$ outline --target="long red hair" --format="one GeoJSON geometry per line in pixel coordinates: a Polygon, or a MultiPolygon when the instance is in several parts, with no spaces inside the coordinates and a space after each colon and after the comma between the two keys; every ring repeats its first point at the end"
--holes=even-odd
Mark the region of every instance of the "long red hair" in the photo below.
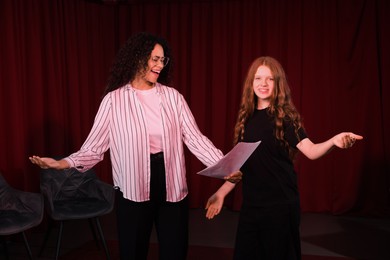
{"type": "Polygon", "coordinates": [[[244,131],[244,127],[249,117],[253,114],[254,110],[257,106],[257,98],[254,92],[253,87],[254,77],[258,67],[263,65],[269,67],[274,79],[274,89],[272,94],[268,111],[269,114],[274,117],[275,127],[275,137],[283,143],[287,147],[291,150],[284,138],[283,124],[287,121],[291,121],[295,129],[297,135],[298,129],[303,127],[300,115],[293,103],[291,96],[291,91],[283,68],[277,60],[268,56],[260,57],[254,60],[249,68],[244,84],[240,107],[237,120],[234,131],[234,144],[236,144],[243,139],[244,131]]]}

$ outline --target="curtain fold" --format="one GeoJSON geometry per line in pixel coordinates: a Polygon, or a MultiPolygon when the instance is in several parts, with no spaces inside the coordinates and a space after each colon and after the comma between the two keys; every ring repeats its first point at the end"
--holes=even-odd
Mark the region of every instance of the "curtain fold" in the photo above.
{"type": "MultiPolygon", "coordinates": [[[[65,156],[79,149],[90,130],[103,93],[111,64],[118,50],[131,34],[140,31],[149,31],[166,37],[173,49],[174,79],[172,85],[184,95],[197,121],[199,128],[226,154],[232,147],[233,131],[240,102],[243,81],[250,63],[258,56],[272,56],[279,60],[285,69],[291,86],[294,102],[304,119],[304,124],[312,142],[322,142],[341,131],[353,131],[366,137],[349,150],[336,150],[315,162],[300,156],[296,164],[303,211],[359,214],[380,216],[389,214],[390,169],[389,164],[390,139],[387,135],[390,131],[389,83],[390,59],[390,40],[389,1],[383,0],[368,1],[306,0],[283,1],[277,0],[173,1],[126,1],[106,3],[102,1],[64,0],[2,0],[0,4],[0,144],[1,150],[0,169],[9,183],[21,189],[34,191],[39,190],[39,169],[28,161],[29,155],[65,156]]],[[[222,181],[194,174],[205,167],[188,151],[186,155],[191,207],[203,207],[208,197],[217,190],[222,181]]],[[[97,166],[97,172],[106,182],[112,182],[108,152],[104,161],[97,166]]],[[[241,201],[241,184],[227,197],[226,205],[238,211],[241,201]]]]}

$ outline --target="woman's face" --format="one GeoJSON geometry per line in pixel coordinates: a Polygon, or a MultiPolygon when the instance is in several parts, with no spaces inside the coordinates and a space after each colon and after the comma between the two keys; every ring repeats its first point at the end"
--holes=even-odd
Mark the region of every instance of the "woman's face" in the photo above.
{"type": "Polygon", "coordinates": [[[264,65],[260,65],[262,66],[259,66],[255,74],[253,84],[253,88],[254,92],[257,97],[257,107],[258,109],[262,109],[268,107],[270,104],[270,99],[271,99],[274,88],[274,79],[270,69],[266,66],[264,65]]]}
{"type": "Polygon", "coordinates": [[[144,74],[143,78],[148,84],[152,84],[156,83],[160,73],[164,67],[164,65],[167,60],[167,59],[164,55],[164,51],[162,46],[158,44],[156,44],[152,52],[151,51],[151,56],[148,61],[148,65],[144,74]]]}

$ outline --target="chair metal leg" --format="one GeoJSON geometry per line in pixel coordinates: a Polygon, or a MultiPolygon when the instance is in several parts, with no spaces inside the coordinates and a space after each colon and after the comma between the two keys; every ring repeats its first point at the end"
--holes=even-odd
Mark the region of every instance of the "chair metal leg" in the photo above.
{"type": "Polygon", "coordinates": [[[4,237],[2,236],[1,238],[4,250],[4,255],[6,260],[10,259],[9,258],[9,254],[8,249],[7,240],[5,236],[4,237]]]}
{"type": "Polygon", "coordinates": [[[60,252],[60,248],[62,236],[63,230],[63,221],[60,221],[60,225],[59,230],[57,244],[56,251],[56,255],[55,259],[57,260],[59,256],[60,252]]]}
{"type": "Polygon", "coordinates": [[[44,239],[39,252],[38,255],[38,256],[42,256],[44,250],[46,246],[48,240],[50,236],[53,224],[53,221],[51,220],[49,220],[48,229],[46,232],[44,239]]]}
{"type": "Polygon", "coordinates": [[[22,235],[24,242],[26,248],[29,256],[29,259],[32,260],[33,258],[31,250],[24,231],[23,233],[22,231],[22,235]]]}
{"type": "Polygon", "coordinates": [[[106,243],[103,232],[101,227],[100,222],[98,217],[97,217],[95,218],[94,218],[96,225],[98,229],[99,234],[103,244],[103,246],[105,250],[107,260],[110,260],[110,257],[109,250],[106,243]]]}
{"type": "Polygon", "coordinates": [[[92,234],[95,241],[95,243],[98,249],[100,249],[98,238],[96,235],[95,227],[94,223],[90,217],[88,220],[92,234]]]}

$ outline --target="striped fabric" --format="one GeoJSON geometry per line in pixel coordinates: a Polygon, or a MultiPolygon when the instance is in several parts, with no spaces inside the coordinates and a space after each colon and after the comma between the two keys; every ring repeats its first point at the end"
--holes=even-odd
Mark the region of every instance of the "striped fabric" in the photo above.
{"type": "MultiPolygon", "coordinates": [[[[85,171],[91,168],[103,159],[104,154],[109,148],[112,165],[114,185],[120,188],[125,198],[139,202],[149,200],[150,188],[150,156],[149,139],[145,119],[145,113],[134,89],[129,84],[111,92],[106,95],[101,103],[92,128],[86,140],[79,151],[64,159],[68,161],[71,167],[76,167],[81,171],[85,171]]],[[[160,99],[160,107],[163,124],[163,147],[166,175],[167,201],[174,202],[182,200],[188,193],[185,164],[183,141],[189,149],[204,165],[210,166],[223,157],[222,152],[215,147],[210,140],[201,133],[189,108],[184,98],[177,90],[157,83],[156,86],[158,95],[160,99]]]]}

